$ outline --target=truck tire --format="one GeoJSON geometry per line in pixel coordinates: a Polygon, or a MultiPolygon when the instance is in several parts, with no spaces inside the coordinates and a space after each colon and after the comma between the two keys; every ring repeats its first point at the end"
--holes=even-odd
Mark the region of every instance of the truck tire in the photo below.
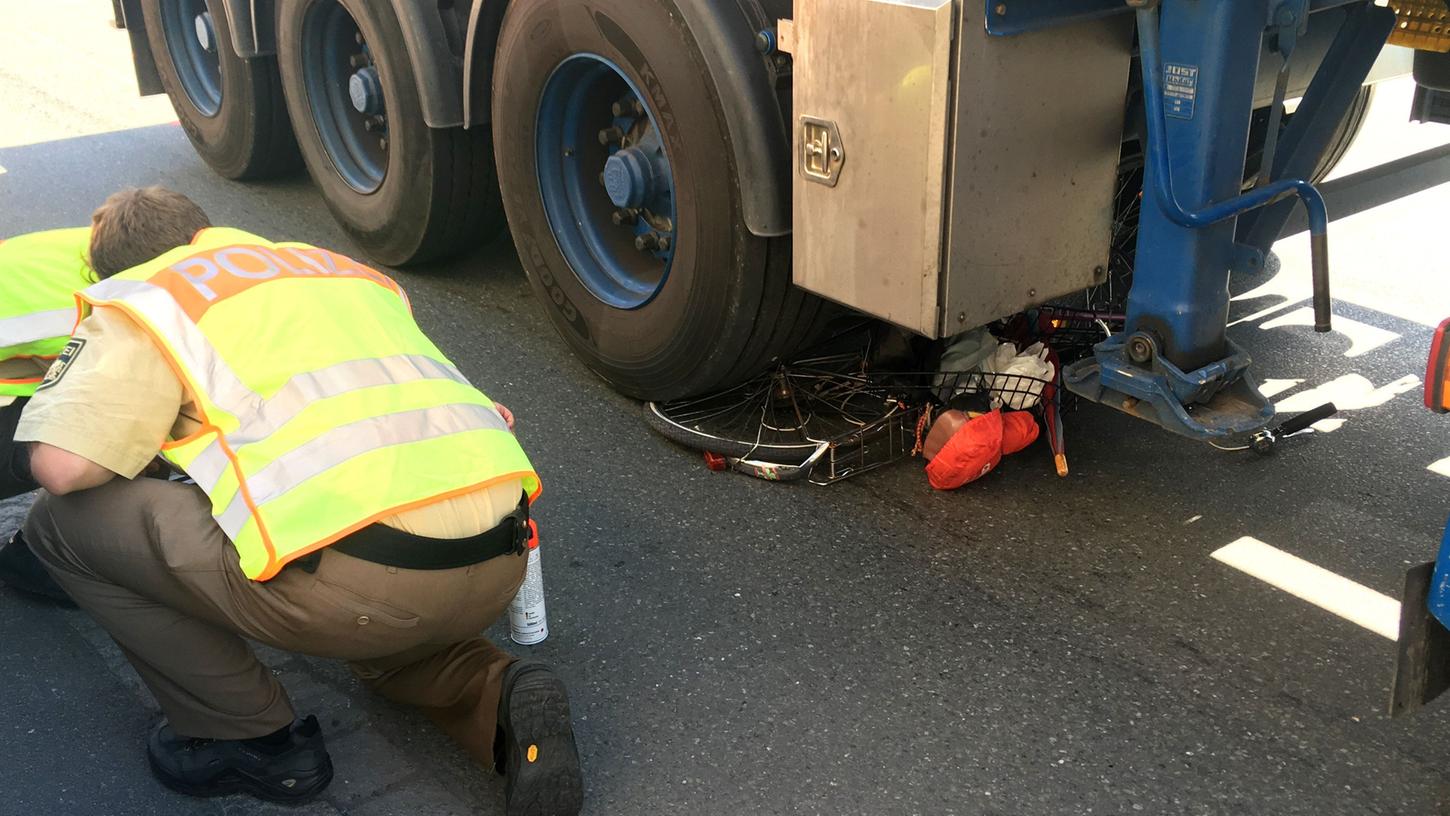
{"type": "Polygon", "coordinates": [[[1349,150],[1364,124],[1373,99],[1374,85],[1364,85],[1347,111],[1320,160],[1311,179],[1312,183],[1319,183],[1326,178],[1349,150]]]}
{"type": "Polygon", "coordinates": [[[284,104],[276,62],[272,57],[240,58],[232,48],[230,27],[222,4],[217,0],[142,0],[142,14],[158,73],[182,127],[198,154],[222,177],[238,180],[272,177],[295,170],[299,163],[297,148],[284,104]]]}
{"type": "Polygon", "coordinates": [[[504,225],[488,129],[429,128],[424,121],[413,70],[397,18],[387,0],[281,0],[278,4],[278,50],[283,86],[305,164],[334,216],[372,258],[391,267],[436,260],[461,251],[497,233],[504,225]]]}
{"type": "MultiPolygon", "coordinates": [[[[1361,87],[1330,139],[1314,171],[1308,180],[1317,184],[1325,179],[1348,151],[1364,124],[1373,96],[1374,85],[1366,85],[1361,87]]],[[[1257,176],[1265,147],[1269,108],[1263,108],[1255,111],[1251,126],[1249,147],[1246,162],[1245,189],[1250,188],[1257,176]]],[[[1281,128],[1286,128],[1293,115],[1289,113],[1282,118],[1281,128]]]]}
{"type": "Polygon", "coordinates": [[[564,339],[592,369],[626,395],[666,401],[738,383],[817,335],[832,311],[821,300],[790,285],[790,239],[764,239],[751,235],[742,222],[740,191],[721,105],[694,38],[669,0],[537,0],[508,6],[497,49],[492,94],[494,141],[508,222],[525,270],[541,304],[564,339]]]}

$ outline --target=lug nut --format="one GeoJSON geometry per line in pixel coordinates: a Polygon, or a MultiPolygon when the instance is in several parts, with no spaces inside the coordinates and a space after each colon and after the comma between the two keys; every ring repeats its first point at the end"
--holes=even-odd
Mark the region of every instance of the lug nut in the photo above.
{"type": "Polygon", "coordinates": [[[607,128],[600,130],[598,134],[598,140],[601,145],[608,145],[612,143],[620,141],[624,135],[620,128],[611,126],[607,128]]]}
{"type": "Polygon", "coordinates": [[[659,240],[657,234],[653,232],[647,232],[636,237],[634,243],[637,250],[644,251],[648,250],[652,251],[659,248],[659,240]]]}
{"type": "Polygon", "coordinates": [[[620,102],[617,101],[612,103],[611,110],[612,115],[616,117],[621,117],[625,115],[626,109],[624,105],[620,102]]]}
{"type": "Polygon", "coordinates": [[[388,141],[386,137],[380,137],[379,142],[379,147],[383,150],[387,150],[388,146],[388,141]]]}
{"type": "Polygon", "coordinates": [[[634,115],[641,117],[646,114],[646,109],[643,103],[637,99],[632,101],[631,106],[634,115]]]}
{"type": "Polygon", "coordinates": [[[364,43],[364,38],[361,32],[355,32],[354,39],[356,43],[360,45],[364,43]]]}
{"type": "Polygon", "coordinates": [[[632,225],[637,222],[637,217],[633,211],[627,210],[617,210],[612,213],[611,218],[612,222],[617,226],[632,225]]]}
{"type": "Polygon", "coordinates": [[[658,249],[661,251],[669,251],[671,247],[671,240],[669,236],[665,235],[661,235],[658,239],[658,249]]]}

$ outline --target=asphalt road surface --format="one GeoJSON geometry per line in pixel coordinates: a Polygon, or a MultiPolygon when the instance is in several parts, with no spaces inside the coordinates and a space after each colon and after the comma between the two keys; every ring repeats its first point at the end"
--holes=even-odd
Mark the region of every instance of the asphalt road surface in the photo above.
{"type": "MultiPolygon", "coordinates": [[[[1450,812],[1450,704],[1393,722],[1384,715],[1394,643],[1382,634],[1406,567],[1431,558],[1450,507],[1450,423],[1423,410],[1418,393],[1432,324],[1450,313],[1449,262],[1441,244],[1450,191],[1427,170],[1414,196],[1338,219],[1331,229],[1339,332],[1317,337],[1308,324],[1307,236],[1285,238],[1278,270],[1235,282],[1234,337],[1254,353],[1257,371],[1288,413],[1332,399],[1349,411],[1270,458],[1212,450],[1090,405],[1068,416],[1069,479],[1055,478],[1043,443],[1007,460],[997,473],[952,494],[933,493],[910,462],[828,488],[773,484],[706,470],[698,457],[650,434],[634,403],[613,393],[572,358],[537,309],[507,238],[440,268],[398,271],[424,328],[480,387],[510,405],[548,488],[540,506],[552,637],[527,652],[554,662],[572,691],[590,814],[1043,814],[1430,814],[1450,812]],[[1233,542],[1248,557],[1281,550],[1364,588],[1359,622],[1343,619],[1211,556],[1233,542]]],[[[54,611],[0,592],[0,814],[501,814],[503,790],[420,717],[371,697],[337,663],[269,653],[301,709],[321,715],[339,772],[322,801],[290,811],[241,799],[195,801],[167,794],[146,773],[142,737],[157,711],[110,641],[82,614],[54,611]]],[[[125,34],[107,26],[108,4],[96,0],[32,3],[0,2],[0,235],[83,223],[104,195],[122,186],[161,183],[193,195],[218,223],[356,254],[305,178],[246,186],[217,179],[192,152],[164,98],[136,98],[125,34]]],[[[1345,167],[1351,170],[1450,141],[1450,128],[1405,125],[1406,85],[1382,88],[1370,128],[1345,167]]],[[[0,509],[0,534],[18,524],[24,502],[0,509]]]]}

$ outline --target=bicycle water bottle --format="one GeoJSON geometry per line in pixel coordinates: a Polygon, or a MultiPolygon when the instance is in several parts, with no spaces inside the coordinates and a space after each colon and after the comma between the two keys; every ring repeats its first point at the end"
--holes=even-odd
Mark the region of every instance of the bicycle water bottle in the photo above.
{"type": "Polygon", "coordinates": [[[525,577],[515,597],[509,606],[510,637],[516,643],[522,645],[538,644],[547,638],[548,631],[537,524],[530,520],[531,535],[528,545],[527,565],[525,577]]]}

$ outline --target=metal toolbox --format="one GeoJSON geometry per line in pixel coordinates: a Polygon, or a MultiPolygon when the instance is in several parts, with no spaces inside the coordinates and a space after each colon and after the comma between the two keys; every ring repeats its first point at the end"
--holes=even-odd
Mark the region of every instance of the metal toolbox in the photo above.
{"type": "Polygon", "coordinates": [[[782,45],[793,54],[793,146],[796,165],[793,182],[794,281],[807,290],[926,335],[947,336],[1101,281],[1105,273],[1131,54],[1131,19],[1100,19],[1005,38],[987,34],[981,0],[796,0],[793,20],[782,28],[782,45]]]}

